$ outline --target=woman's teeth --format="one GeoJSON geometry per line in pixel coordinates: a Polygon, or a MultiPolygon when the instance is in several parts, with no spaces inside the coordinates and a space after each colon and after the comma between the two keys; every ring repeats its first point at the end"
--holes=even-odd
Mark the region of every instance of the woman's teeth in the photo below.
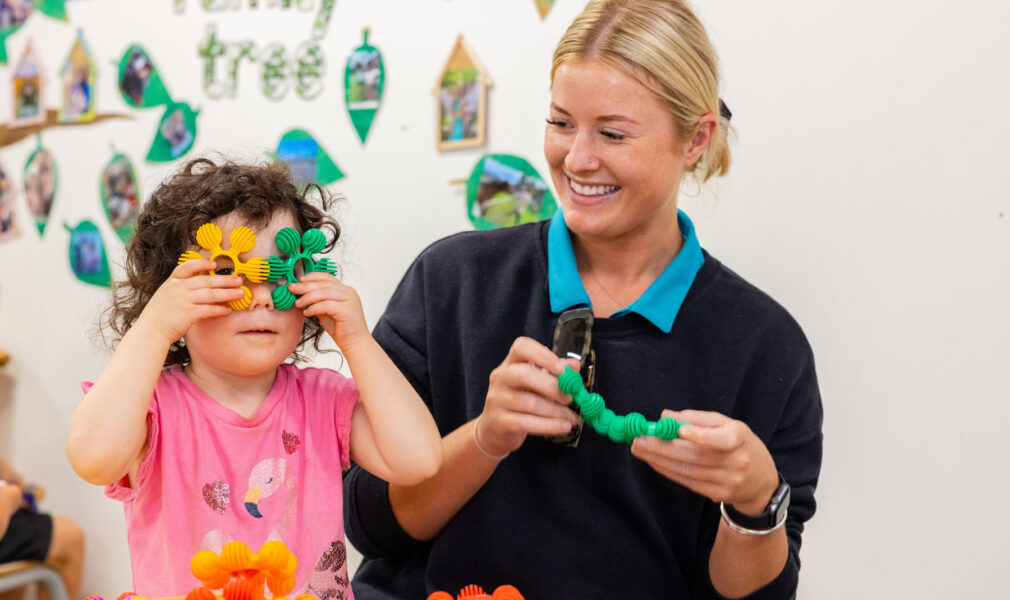
{"type": "Polygon", "coordinates": [[[585,185],[582,185],[574,181],[570,180],[570,184],[573,190],[580,195],[593,196],[608,194],[618,190],[620,186],[585,185]]]}

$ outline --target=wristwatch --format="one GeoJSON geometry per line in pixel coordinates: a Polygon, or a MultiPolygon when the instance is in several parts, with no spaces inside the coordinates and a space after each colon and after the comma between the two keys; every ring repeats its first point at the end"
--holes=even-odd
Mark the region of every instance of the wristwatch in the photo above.
{"type": "Polygon", "coordinates": [[[791,494],[790,487],[779,473],[779,484],[768,503],[763,512],[757,515],[751,515],[740,512],[730,504],[720,503],[720,508],[722,516],[731,530],[739,533],[751,535],[766,535],[772,533],[784,524],[787,515],[791,494]]]}

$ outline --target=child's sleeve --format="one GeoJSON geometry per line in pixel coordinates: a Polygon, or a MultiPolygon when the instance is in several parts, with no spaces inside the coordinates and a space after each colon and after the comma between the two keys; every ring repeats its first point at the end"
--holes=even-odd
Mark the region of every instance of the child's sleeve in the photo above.
{"type": "Polygon", "coordinates": [[[342,376],[338,373],[334,373],[337,379],[337,392],[333,395],[335,406],[335,424],[337,433],[340,463],[342,470],[350,469],[350,441],[352,418],[353,412],[358,399],[359,393],[353,379],[342,376]]]}
{"type": "MultiPolygon", "coordinates": [[[[156,390],[149,407],[147,415],[147,436],[145,442],[145,453],[135,478],[136,487],[140,488],[150,471],[153,463],[153,457],[156,453],[158,434],[157,390],[156,390]]],[[[118,481],[104,487],[106,497],[121,501],[129,501],[135,499],[137,489],[131,488],[128,473],[118,481]]],[[[82,379],[81,384],[82,391],[85,395],[93,387],[94,382],[82,379]]]]}

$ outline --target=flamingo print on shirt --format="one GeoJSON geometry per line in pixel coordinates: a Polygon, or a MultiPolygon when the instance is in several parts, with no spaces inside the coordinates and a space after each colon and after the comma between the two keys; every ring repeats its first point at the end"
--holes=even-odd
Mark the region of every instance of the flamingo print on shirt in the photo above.
{"type": "MultiPolygon", "coordinates": [[[[244,510],[254,518],[276,519],[266,539],[258,543],[251,541],[250,547],[255,547],[267,541],[278,540],[283,542],[283,535],[291,521],[297,504],[297,491],[294,477],[285,458],[269,458],[261,461],[254,466],[248,481],[248,489],[244,496],[244,510]],[[263,500],[276,493],[285,493],[286,497],[280,515],[264,515],[260,506],[263,500]]],[[[221,529],[215,529],[208,532],[203,536],[200,547],[219,554],[227,542],[237,539],[221,529]]],[[[250,540],[242,540],[248,544],[250,540]]]]}

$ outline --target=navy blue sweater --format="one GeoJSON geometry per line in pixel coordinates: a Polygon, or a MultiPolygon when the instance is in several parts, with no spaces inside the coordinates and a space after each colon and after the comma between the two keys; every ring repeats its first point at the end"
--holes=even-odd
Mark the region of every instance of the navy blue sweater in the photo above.
{"type": "MultiPolygon", "coordinates": [[[[577,448],[557,446],[532,436],[498,466],[491,478],[432,542],[415,541],[399,527],[389,505],[387,484],[355,465],[344,477],[345,528],[349,539],[366,557],[352,581],[358,600],[397,598],[422,600],[435,589],[455,593],[466,584],[479,584],[489,591],[502,584],[514,584],[526,598],[720,598],[709,582],[707,563],[720,520],[717,504],[663,477],[630,454],[628,445],[615,443],[587,428],[577,448]]],[[[822,412],[811,350],[800,328],[781,306],[708,254],[668,335],[636,314],[595,321],[596,389],[617,414],[639,412],[654,421],[664,408],[717,411],[743,421],[766,443],[782,476],[793,486],[788,519],[789,559],[781,575],[751,598],[790,598],[796,590],[802,525],[816,509],[813,496],[821,462],[822,412]]],[[[546,221],[502,230],[462,233],[440,241],[423,251],[405,275],[373,333],[428,405],[444,436],[482,412],[491,372],[504,358],[516,337],[526,335],[550,347],[557,316],[550,311],[547,286],[546,221]]]]}

